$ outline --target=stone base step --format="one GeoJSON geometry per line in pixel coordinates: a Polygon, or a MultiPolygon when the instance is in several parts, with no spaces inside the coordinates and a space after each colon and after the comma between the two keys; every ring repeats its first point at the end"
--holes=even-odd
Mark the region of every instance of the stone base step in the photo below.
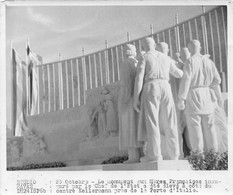
{"type": "Polygon", "coordinates": [[[188,161],[186,160],[164,160],[162,161],[152,162],[146,163],[142,163],[122,164],[116,164],[96,165],[92,165],[76,166],[72,166],[56,168],[38,169],[35,170],[38,171],[132,171],[161,170],[178,170],[176,171],[185,170],[192,170],[190,165],[188,161]]]}

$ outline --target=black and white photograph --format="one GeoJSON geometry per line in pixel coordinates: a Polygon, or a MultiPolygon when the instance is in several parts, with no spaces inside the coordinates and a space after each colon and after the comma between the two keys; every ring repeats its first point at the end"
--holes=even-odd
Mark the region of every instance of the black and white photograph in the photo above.
{"type": "Polygon", "coordinates": [[[232,101],[231,77],[232,51],[232,2],[228,1],[174,1],[66,1],[6,1],[1,4],[1,43],[1,74],[2,96],[1,145],[1,194],[77,194],[82,193],[101,194],[187,194],[194,193],[233,194],[232,181],[232,101]]]}

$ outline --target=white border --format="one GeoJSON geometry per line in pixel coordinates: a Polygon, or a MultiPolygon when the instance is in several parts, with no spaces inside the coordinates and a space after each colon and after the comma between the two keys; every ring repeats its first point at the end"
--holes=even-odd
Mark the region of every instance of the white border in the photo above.
{"type": "MultiPolygon", "coordinates": [[[[229,83],[232,83],[233,63],[233,39],[232,33],[233,31],[233,20],[232,22],[233,10],[232,1],[219,1],[221,0],[209,1],[200,0],[192,1],[179,0],[175,1],[173,0],[167,1],[164,1],[49,1],[9,1],[1,3],[1,32],[1,41],[0,48],[1,46],[0,57],[1,62],[0,71],[0,88],[1,94],[0,99],[1,105],[0,109],[1,145],[0,158],[1,156],[1,178],[0,183],[2,194],[9,194],[15,187],[17,177],[18,178],[37,179],[43,186],[43,182],[49,179],[53,181],[57,178],[66,179],[99,179],[97,178],[106,179],[121,179],[150,178],[159,179],[171,178],[182,179],[186,178],[199,179],[217,179],[223,181],[215,190],[211,192],[213,194],[233,193],[232,180],[233,182],[233,156],[232,154],[233,144],[231,140],[233,140],[233,110],[232,112],[233,104],[233,90],[229,83]],[[9,172],[5,171],[6,163],[6,130],[6,87],[6,70],[5,66],[6,62],[6,38],[5,29],[6,21],[5,23],[6,6],[56,6],[122,6],[133,5],[137,6],[164,5],[228,5],[228,92],[229,110],[228,119],[229,127],[229,171],[179,171],[181,172],[173,171],[140,171],[124,172],[120,171],[112,172],[101,172],[97,171],[85,172],[59,172],[25,171],[19,172],[21,171],[9,172]],[[229,190],[222,190],[226,188],[229,190]]],[[[209,193],[209,191],[206,191],[202,193],[209,193]]]]}

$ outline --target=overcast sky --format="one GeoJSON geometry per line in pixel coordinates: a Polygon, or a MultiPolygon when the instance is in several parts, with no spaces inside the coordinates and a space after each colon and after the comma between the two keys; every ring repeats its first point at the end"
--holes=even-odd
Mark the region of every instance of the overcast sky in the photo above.
{"type": "MultiPolygon", "coordinates": [[[[167,28],[175,24],[175,14],[179,13],[179,22],[183,21],[202,13],[202,6],[113,6],[88,6],[90,7],[80,6],[67,7],[63,6],[57,7],[46,6],[42,7],[35,6],[33,7],[7,7],[7,46],[10,47],[10,40],[12,40],[14,48],[21,54],[23,59],[25,58],[25,44],[27,37],[29,37],[32,50],[42,56],[45,63],[58,60],[58,53],[61,52],[63,59],[79,56],[81,55],[81,48],[85,47],[85,53],[89,53],[103,49],[104,49],[104,41],[108,40],[110,46],[122,43],[126,41],[126,36],[127,30],[131,35],[131,39],[139,38],[150,33],[150,24],[153,24],[154,28],[154,32],[167,28]]],[[[214,6],[210,7],[206,6],[206,10],[213,8],[214,6]]]]}
{"type": "MultiPolygon", "coordinates": [[[[6,59],[7,65],[6,69],[7,73],[7,86],[10,81],[10,41],[13,41],[13,46],[21,56],[22,60],[25,60],[26,51],[24,47],[28,36],[29,38],[32,51],[42,56],[44,63],[58,61],[58,53],[61,52],[63,59],[81,56],[81,48],[85,47],[85,53],[89,53],[104,49],[104,43],[107,39],[110,47],[122,43],[126,41],[126,33],[130,31],[131,39],[139,38],[150,34],[150,24],[154,25],[154,32],[173,26],[175,23],[175,14],[179,13],[179,22],[181,22],[198,15],[202,13],[202,6],[149,6],[71,6],[67,7],[63,6],[58,7],[50,6],[33,6],[29,7],[25,6],[19,6],[7,7],[6,14],[6,28],[7,54],[6,59]]],[[[7,98],[7,125],[10,120],[9,114],[10,108],[10,98],[7,98]]],[[[216,6],[205,6],[207,11],[216,6]]],[[[10,90],[7,90],[7,97],[10,97],[10,90]]]]}

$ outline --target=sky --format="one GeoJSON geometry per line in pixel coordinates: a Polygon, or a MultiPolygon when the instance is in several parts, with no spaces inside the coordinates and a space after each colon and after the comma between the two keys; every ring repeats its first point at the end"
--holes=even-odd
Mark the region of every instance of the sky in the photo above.
{"type": "MultiPolygon", "coordinates": [[[[178,13],[179,17],[179,22],[185,21],[202,13],[202,6],[153,6],[148,6],[11,6],[7,7],[6,12],[6,70],[7,86],[10,82],[10,46],[12,41],[13,47],[20,55],[22,60],[25,60],[26,52],[25,46],[27,38],[29,38],[31,50],[36,53],[42,56],[44,63],[58,61],[60,51],[62,59],[66,59],[82,55],[82,46],[85,50],[85,54],[91,53],[105,48],[105,40],[108,40],[109,47],[126,42],[127,38],[127,32],[130,32],[131,40],[139,38],[150,34],[150,25],[153,24],[154,32],[162,30],[175,25],[175,14],[178,13]]],[[[10,120],[10,98],[7,98],[7,125],[10,120]]],[[[216,6],[205,6],[207,12],[216,6]]],[[[6,95],[10,97],[10,90],[7,90],[6,95]]]]}
{"type": "MultiPolygon", "coordinates": [[[[59,52],[62,54],[62,58],[65,59],[79,56],[82,54],[81,49],[83,46],[86,54],[94,52],[105,48],[105,40],[108,40],[109,46],[113,46],[125,42],[127,32],[130,32],[131,39],[135,39],[150,34],[150,24],[154,25],[154,32],[167,28],[175,24],[175,14],[179,13],[179,23],[202,13],[202,6],[114,6],[80,6],[68,7],[62,6],[58,7],[44,6],[39,6],[29,7],[25,6],[23,7],[7,7],[7,21],[6,32],[8,52],[10,47],[10,41],[13,41],[13,46],[21,55],[24,60],[25,56],[25,43],[28,37],[30,41],[30,45],[32,50],[43,57],[44,63],[50,62],[58,60],[59,52]]],[[[206,6],[206,10],[213,8],[215,6],[206,6]]]]}

